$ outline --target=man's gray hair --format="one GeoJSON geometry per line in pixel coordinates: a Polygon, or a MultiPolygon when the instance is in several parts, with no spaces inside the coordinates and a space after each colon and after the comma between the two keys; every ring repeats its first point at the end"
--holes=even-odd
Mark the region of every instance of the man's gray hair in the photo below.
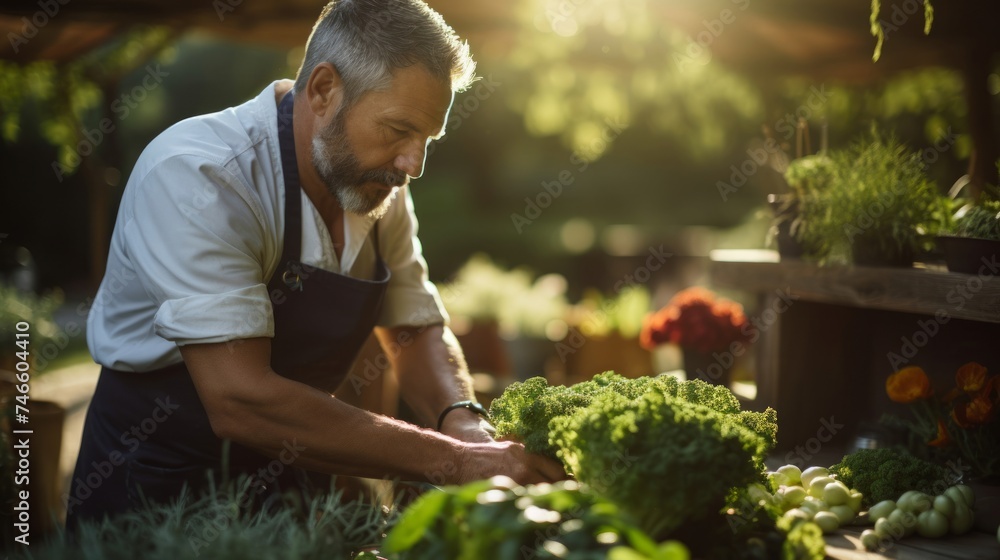
{"type": "Polygon", "coordinates": [[[388,88],[395,69],[421,64],[435,77],[450,85],[453,92],[466,90],[475,79],[475,63],[472,59],[468,47],[438,13],[421,0],[332,0],[323,10],[312,31],[294,87],[296,94],[303,91],[313,70],[323,62],[330,62],[339,72],[345,88],[345,103],[349,106],[367,91],[388,88]]]}

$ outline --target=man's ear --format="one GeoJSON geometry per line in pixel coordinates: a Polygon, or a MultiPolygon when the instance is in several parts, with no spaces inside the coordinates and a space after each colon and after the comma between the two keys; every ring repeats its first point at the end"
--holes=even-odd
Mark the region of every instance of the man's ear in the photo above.
{"type": "Polygon", "coordinates": [[[342,79],[335,66],[328,62],[324,62],[317,65],[312,71],[306,85],[305,92],[310,108],[315,115],[322,117],[326,116],[339,110],[344,98],[345,93],[342,79]]]}

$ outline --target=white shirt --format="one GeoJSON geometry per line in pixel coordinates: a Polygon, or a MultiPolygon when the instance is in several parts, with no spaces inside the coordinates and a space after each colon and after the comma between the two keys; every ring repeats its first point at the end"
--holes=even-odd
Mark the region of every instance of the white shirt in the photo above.
{"type": "MultiPolygon", "coordinates": [[[[122,198],[112,239],[106,273],[88,316],[87,343],[96,363],[122,371],[149,371],[182,361],[178,345],[223,342],[241,338],[274,337],[274,322],[266,285],[279,264],[284,236],[284,190],[276,122],[275,81],[254,99],[237,107],[184,120],[163,132],[148,145],[135,165],[122,198]]],[[[381,253],[391,274],[378,326],[426,325],[448,321],[436,288],[429,281],[417,234],[417,224],[408,188],[400,189],[379,227],[381,253]]],[[[301,262],[357,278],[372,279],[375,257],[370,231],[373,220],[345,212],[345,247],[339,262],[323,220],[303,190],[301,262]]]]}

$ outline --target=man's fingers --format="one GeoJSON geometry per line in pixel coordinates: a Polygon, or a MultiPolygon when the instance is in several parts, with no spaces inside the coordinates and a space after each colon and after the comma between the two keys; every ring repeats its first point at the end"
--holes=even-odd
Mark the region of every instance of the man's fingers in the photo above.
{"type": "Polygon", "coordinates": [[[566,479],[567,475],[562,465],[558,462],[548,458],[542,457],[533,458],[535,463],[534,467],[536,471],[545,477],[546,481],[553,482],[566,479]]]}

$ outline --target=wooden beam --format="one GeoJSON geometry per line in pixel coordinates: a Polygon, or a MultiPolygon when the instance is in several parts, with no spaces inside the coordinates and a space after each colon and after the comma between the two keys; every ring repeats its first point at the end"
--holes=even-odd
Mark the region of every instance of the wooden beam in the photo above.
{"type": "Polygon", "coordinates": [[[970,44],[967,60],[963,70],[963,76],[969,116],[969,127],[973,148],[969,163],[970,192],[976,200],[980,197],[986,184],[996,184],[998,177],[996,163],[999,155],[994,127],[993,100],[987,88],[988,78],[993,68],[993,52],[979,40],[970,44]]]}

